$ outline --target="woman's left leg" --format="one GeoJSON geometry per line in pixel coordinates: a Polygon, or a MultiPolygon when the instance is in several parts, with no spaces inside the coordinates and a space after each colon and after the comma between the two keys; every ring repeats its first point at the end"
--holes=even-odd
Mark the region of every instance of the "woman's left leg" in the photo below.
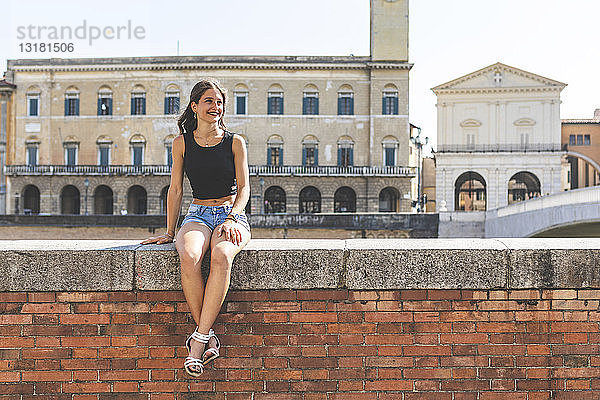
{"type": "MultiPolygon", "coordinates": [[[[237,245],[225,239],[224,235],[218,236],[218,227],[213,231],[210,244],[211,248],[211,259],[209,276],[206,282],[202,309],[200,319],[198,326],[198,331],[203,333],[209,331],[217,317],[226,295],[230,284],[231,267],[235,256],[244,248],[251,238],[250,232],[240,225],[239,229],[242,236],[241,242],[237,245]]],[[[207,347],[211,347],[215,343],[209,343],[207,347]]]]}

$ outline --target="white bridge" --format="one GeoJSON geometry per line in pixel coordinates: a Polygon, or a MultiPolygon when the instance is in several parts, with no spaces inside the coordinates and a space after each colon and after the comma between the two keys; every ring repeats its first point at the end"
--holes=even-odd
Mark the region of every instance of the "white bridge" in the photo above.
{"type": "Polygon", "coordinates": [[[458,237],[482,237],[489,238],[512,237],[530,237],[541,232],[558,227],[590,222],[600,222],[600,186],[595,186],[579,189],[571,190],[511,204],[507,206],[486,211],[474,212],[440,212],[439,238],[458,237]]]}

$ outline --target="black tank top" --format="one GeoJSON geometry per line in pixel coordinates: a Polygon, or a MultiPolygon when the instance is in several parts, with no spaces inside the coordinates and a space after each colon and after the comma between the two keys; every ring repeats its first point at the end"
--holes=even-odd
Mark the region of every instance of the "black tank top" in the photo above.
{"type": "Polygon", "coordinates": [[[221,142],[215,146],[207,147],[202,147],[198,145],[194,139],[193,133],[187,133],[183,135],[185,144],[184,159],[184,170],[188,177],[192,190],[194,199],[214,199],[232,195],[237,193],[237,189],[234,159],[232,147],[234,133],[224,131],[224,136],[221,142]]]}

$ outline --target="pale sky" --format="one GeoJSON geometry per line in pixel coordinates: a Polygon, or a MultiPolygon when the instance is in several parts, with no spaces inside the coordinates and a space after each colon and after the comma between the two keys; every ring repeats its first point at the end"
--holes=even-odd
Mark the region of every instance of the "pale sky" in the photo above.
{"type": "MultiPolygon", "coordinates": [[[[181,55],[369,55],[369,0],[205,0],[166,2],[162,0],[104,0],[100,2],[56,0],[4,0],[2,14],[10,23],[0,25],[0,69],[5,72],[7,59],[26,58],[151,56],[176,55],[178,40],[181,55]],[[24,52],[19,45],[37,40],[18,39],[18,26],[82,26],[84,19],[88,30],[87,40],[74,40],[74,51],[70,53],[24,52]],[[131,26],[143,28],[143,39],[98,39],[89,44],[90,26],[101,28],[126,26],[130,20],[131,26]]],[[[410,73],[410,122],[423,128],[423,134],[436,143],[436,118],[435,97],[430,88],[492,64],[497,61],[568,84],[561,96],[561,118],[591,118],[595,108],[600,108],[600,64],[598,16],[600,12],[600,2],[593,0],[422,0],[409,0],[409,61],[415,65],[410,73]]]]}

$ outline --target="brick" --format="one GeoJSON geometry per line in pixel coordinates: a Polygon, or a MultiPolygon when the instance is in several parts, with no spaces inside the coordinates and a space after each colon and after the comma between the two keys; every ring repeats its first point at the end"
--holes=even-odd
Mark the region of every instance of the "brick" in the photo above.
{"type": "Polygon", "coordinates": [[[32,315],[4,315],[0,314],[0,325],[13,325],[32,324],[33,320],[32,315]]]}
{"type": "Polygon", "coordinates": [[[380,322],[387,323],[408,322],[412,322],[412,313],[408,312],[385,312],[380,311],[376,312],[365,312],[365,322],[380,322]]]}
{"type": "Polygon", "coordinates": [[[338,290],[297,290],[297,299],[300,300],[344,300],[350,299],[359,300],[364,300],[360,297],[365,293],[373,293],[375,300],[377,296],[376,292],[364,292],[350,291],[343,289],[338,290]]]}
{"type": "Polygon", "coordinates": [[[403,377],[409,379],[449,379],[451,376],[451,369],[432,368],[424,369],[414,368],[412,369],[405,369],[403,372],[403,377]]]}
{"type": "Polygon", "coordinates": [[[440,343],[460,344],[481,343],[489,343],[488,335],[483,333],[472,333],[462,334],[455,333],[451,334],[440,334],[440,343]]]}
{"type": "Polygon", "coordinates": [[[61,292],[56,294],[56,302],[89,302],[108,301],[108,293],[104,292],[61,292]]]}
{"type": "Polygon", "coordinates": [[[416,290],[401,290],[400,293],[400,299],[405,300],[426,300],[427,296],[427,290],[418,289],[418,290],[414,289],[416,290]]]}
{"type": "Polygon", "coordinates": [[[338,318],[336,313],[318,312],[298,312],[290,314],[290,322],[302,323],[307,322],[337,322],[338,318]]]}
{"type": "Polygon", "coordinates": [[[541,294],[539,290],[532,289],[529,289],[525,290],[513,290],[509,292],[509,299],[513,300],[514,299],[526,299],[524,300],[531,299],[539,299],[541,298],[541,294]]]}
{"type": "Polygon", "coordinates": [[[365,390],[370,391],[409,391],[413,389],[413,382],[409,380],[378,380],[374,381],[365,381],[365,390]]]}
{"type": "Polygon", "coordinates": [[[60,323],[63,324],[107,324],[110,322],[110,318],[109,314],[60,314],[60,323]]]}
{"type": "Polygon", "coordinates": [[[252,311],[257,312],[296,312],[301,310],[301,303],[296,301],[276,301],[274,302],[260,302],[252,304],[252,311]]]}
{"type": "Polygon", "coordinates": [[[373,323],[361,323],[351,324],[339,323],[337,324],[327,324],[327,332],[331,334],[337,334],[356,333],[369,334],[376,333],[377,325],[373,323]]]}
{"type": "Polygon", "coordinates": [[[586,323],[588,322],[552,322],[551,325],[552,332],[597,332],[599,331],[598,327],[598,323],[592,322],[586,323]]]}
{"type": "Polygon", "coordinates": [[[149,380],[150,375],[148,370],[129,370],[131,371],[123,370],[110,370],[108,371],[100,371],[100,381],[122,381],[126,380],[135,381],[145,381],[149,380]]]}
{"type": "Polygon", "coordinates": [[[67,382],[71,380],[71,371],[21,371],[22,376],[21,378],[23,382],[67,382]]]}
{"type": "Polygon", "coordinates": [[[577,290],[569,289],[553,289],[551,290],[542,290],[542,299],[577,299],[577,290]]]}
{"type": "Polygon", "coordinates": [[[596,289],[592,290],[578,290],[577,297],[579,299],[600,299],[600,290],[596,289]]]}
{"type": "Polygon", "coordinates": [[[444,322],[467,321],[489,321],[489,316],[487,312],[469,311],[454,311],[452,312],[444,312],[440,313],[440,320],[444,322]]]}

